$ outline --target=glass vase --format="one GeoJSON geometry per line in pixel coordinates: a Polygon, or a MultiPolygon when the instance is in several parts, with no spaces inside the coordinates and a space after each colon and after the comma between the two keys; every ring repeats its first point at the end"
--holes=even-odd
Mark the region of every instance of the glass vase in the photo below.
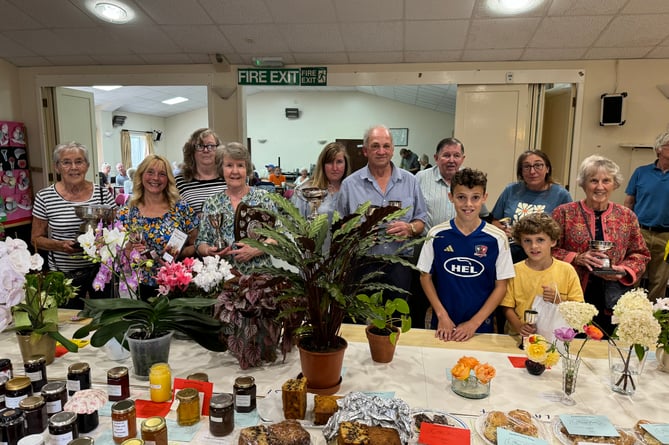
{"type": "Polygon", "coordinates": [[[643,370],[647,355],[648,348],[639,348],[642,355],[641,360],[634,345],[608,343],[608,352],[610,375],[610,386],[613,391],[621,394],[632,395],[635,393],[639,381],[639,377],[643,370]]]}
{"type": "Polygon", "coordinates": [[[580,358],[572,357],[562,357],[562,394],[561,403],[570,406],[574,405],[577,402],[570,396],[575,392],[578,373],[580,362],[580,358]]]}
{"type": "Polygon", "coordinates": [[[490,393],[490,381],[483,383],[474,376],[472,375],[466,379],[462,380],[453,377],[451,387],[453,392],[463,397],[471,399],[482,399],[488,397],[490,393]]]}

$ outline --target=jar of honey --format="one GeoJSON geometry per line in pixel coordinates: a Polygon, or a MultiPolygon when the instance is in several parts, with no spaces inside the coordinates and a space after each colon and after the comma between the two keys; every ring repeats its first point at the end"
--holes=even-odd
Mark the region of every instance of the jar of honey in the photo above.
{"type": "Polygon", "coordinates": [[[171,369],[167,363],[157,363],[151,366],[149,375],[150,391],[150,397],[153,402],[165,402],[171,399],[172,394],[171,385],[171,369]]]}
{"type": "Polygon", "coordinates": [[[125,440],[136,437],[137,433],[136,410],[134,400],[127,399],[114,403],[111,408],[112,428],[112,435],[113,441],[117,444],[122,444],[125,440]]]}
{"type": "Polygon", "coordinates": [[[199,394],[197,390],[193,388],[184,388],[176,393],[176,396],[179,402],[177,409],[177,422],[179,426],[190,426],[200,421],[200,415],[199,394]]]}

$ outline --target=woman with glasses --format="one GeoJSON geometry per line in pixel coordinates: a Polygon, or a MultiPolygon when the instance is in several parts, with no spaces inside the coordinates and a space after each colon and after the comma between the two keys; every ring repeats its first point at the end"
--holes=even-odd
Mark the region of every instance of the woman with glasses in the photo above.
{"type": "Polygon", "coordinates": [[[113,198],[107,189],[86,179],[86,174],[90,166],[87,148],[82,144],[74,142],[59,145],[54,149],[53,158],[58,179],[55,183],[39,191],[34,198],[31,238],[33,246],[38,250],[46,253],[48,269],[64,272],[68,277],[73,279],[73,284],[79,287],[76,298],[69,301],[66,307],[73,309],[83,309],[83,300],[87,295],[91,298],[101,298],[110,296],[110,286],[104,291],[94,291],[92,284],[100,266],[85,259],[76,239],[79,235],[80,226],[84,221],[77,217],[74,209],[74,205],[95,205],[104,204],[115,207],[113,198]]]}
{"type": "MultiPolygon", "coordinates": [[[[499,197],[491,213],[493,220],[493,224],[505,231],[511,240],[512,236],[512,225],[525,216],[536,213],[551,213],[556,206],[573,201],[570,195],[565,188],[555,182],[552,177],[552,168],[550,160],[544,152],[536,150],[528,150],[521,154],[517,160],[516,171],[518,181],[507,185],[499,197]]],[[[525,259],[526,255],[521,247],[513,244],[511,248],[514,263],[525,259]]]]}
{"type": "Polygon", "coordinates": [[[176,176],[176,186],[182,198],[189,203],[198,216],[202,210],[202,206],[206,198],[224,190],[226,186],[225,180],[220,175],[216,165],[220,161],[217,148],[221,145],[221,140],[213,130],[206,128],[200,128],[193,133],[183,147],[183,161],[181,173],[176,176]]]}
{"type": "Polygon", "coordinates": [[[140,272],[140,294],[142,299],[146,299],[157,294],[156,275],[163,261],[175,260],[195,254],[194,242],[198,231],[199,219],[190,205],[184,200],[180,198],[169,161],[164,157],[157,155],[148,155],[137,168],[133,176],[133,194],[127,205],[119,210],[117,217],[129,233],[133,248],[141,252],[148,258],[154,258],[153,265],[140,272]]]}

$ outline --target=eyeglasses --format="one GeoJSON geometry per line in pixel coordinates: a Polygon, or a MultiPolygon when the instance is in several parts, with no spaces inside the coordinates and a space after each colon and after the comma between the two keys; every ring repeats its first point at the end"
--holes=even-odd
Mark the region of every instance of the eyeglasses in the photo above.
{"type": "Polygon", "coordinates": [[[526,172],[529,172],[532,168],[536,171],[541,171],[547,166],[543,163],[536,163],[534,164],[523,164],[522,166],[522,170],[526,172]]]}
{"type": "Polygon", "coordinates": [[[217,147],[217,145],[215,144],[196,144],[195,146],[195,150],[198,151],[214,151],[217,147]]]}
{"type": "Polygon", "coordinates": [[[58,161],[58,164],[62,167],[67,169],[71,169],[73,166],[78,168],[83,166],[87,164],[85,160],[77,159],[79,160],[72,161],[70,160],[58,161]]]}

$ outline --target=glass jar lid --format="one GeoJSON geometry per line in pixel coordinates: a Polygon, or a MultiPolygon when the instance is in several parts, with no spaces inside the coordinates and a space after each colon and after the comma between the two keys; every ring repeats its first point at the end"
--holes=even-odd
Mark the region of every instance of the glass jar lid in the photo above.
{"type": "Polygon", "coordinates": [[[211,396],[210,403],[210,408],[225,408],[231,406],[233,403],[233,396],[230,394],[224,393],[222,394],[216,394],[211,396]]]}
{"type": "Polygon", "coordinates": [[[33,410],[39,408],[45,404],[45,401],[42,395],[33,395],[22,399],[19,403],[19,408],[23,410],[33,410]]]}
{"type": "Polygon", "coordinates": [[[77,414],[73,412],[67,411],[62,411],[52,415],[49,420],[49,424],[55,427],[67,426],[76,422],[77,420],[77,414]]]}
{"type": "Polygon", "coordinates": [[[65,390],[66,388],[66,383],[61,381],[53,381],[55,382],[50,382],[46,384],[42,387],[41,391],[43,395],[55,395],[65,390]]]}
{"type": "Polygon", "coordinates": [[[128,368],[126,367],[121,366],[119,367],[115,367],[108,370],[107,375],[110,378],[120,378],[126,375],[128,375],[128,368]]]}
{"type": "Polygon", "coordinates": [[[135,409],[135,404],[133,400],[126,399],[126,400],[119,401],[113,404],[111,408],[112,413],[119,414],[123,414],[131,412],[135,409]]]}
{"type": "Polygon", "coordinates": [[[29,357],[29,359],[24,363],[27,364],[37,364],[46,363],[46,358],[42,355],[33,355],[29,357]]]}
{"type": "Polygon", "coordinates": [[[181,401],[190,401],[198,397],[199,395],[197,390],[193,388],[186,388],[179,390],[176,394],[177,398],[181,401]]]}
{"type": "Polygon", "coordinates": [[[145,441],[141,439],[137,438],[130,438],[132,439],[128,439],[122,442],[121,445],[145,445],[145,441]]]}
{"type": "Polygon", "coordinates": [[[5,425],[13,422],[19,419],[23,418],[23,412],[19,409],[8,408],[0,412],[0,425],[5,425]]]}
{"type": "Polygon", "coordinates": [[[7,367],[11,365],[11,360],[8,358],[0,358],[0,368],[2,368],[7,367]]]}
{"type": "Polygon", "coordinates": [[[81,436],[79,437],[74,439],[70,441],[67,445],[93,445],[95,440],[91,437],[87,436],[81,436]]]}
{"type": "Polygon", "coordinates": [[[208,382],[208,376],[206,373],[202,372],[196,372],[198,373],[193,373],[187,376],[187,380],[194,380],[199,381],[208,382]]]}
{"type": "Polygon", "coordinates": [[[44,437],[40,434],[31,434],[20,439],[17,443],[17,445],[45,445],[45,441],[44,437]]]}
{"type": "Polygon", "coordinates": [[[162,429],[166,426],[166,420],[162,417],[156,416],[148,418],[142,422],[141,427],[141,431],[146,432],[153,432],[158,431],[162,429]]]}
{"type": "Polygon", "coordinates": [[[31,386],[31,381],[29,377],[25,376],[18,376],[20,377],[15,377],[6,382],[6,391],[15,391],[24,389],[31,386]]]}
{"type": "Polygon", "coordinates": [[[235,379],[235,385],[241,388],[247,388],[252,386],[256,383],[254,377],[250,376],[242,376],[235,379]]]}
{"type": "Polygon", "coordinates": [[[88,372],[90,368],[89,364],[84,362],[80,362],[72,364],[68,368],[68,373],[77,374],[88,372]]]}

